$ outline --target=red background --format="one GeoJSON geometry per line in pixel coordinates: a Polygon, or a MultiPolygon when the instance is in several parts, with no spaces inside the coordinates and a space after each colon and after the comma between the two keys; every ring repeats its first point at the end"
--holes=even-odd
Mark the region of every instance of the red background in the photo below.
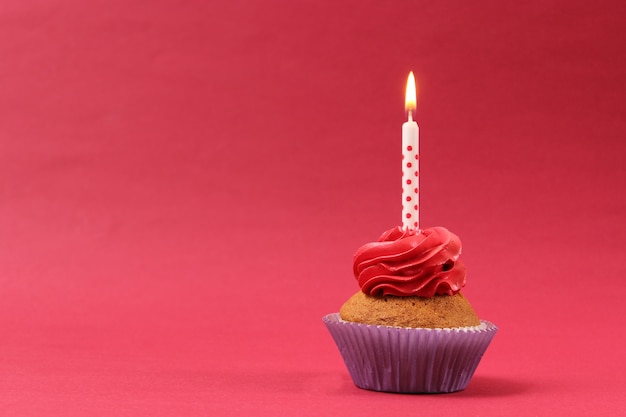
{"type": "Polygon", "coordinates": [[[372,415],[617,415],[625,406],[624,252],[626,248],[625,145],[626,6],[620,1],[437,2],[325,1],[5,1],[0,9],[0,416],[166,415],[265,415],[269,416],[372,415]],[[444,225],[462,237],[469,274],[465,293],[482,317],[501,327],[466,392],[437,396],[380,394],[355,388],[320,317],[337,309],[358,288],[351,274],[351,257],[357,247],[400,223],[400,138],[405,80],[410,69],[415,71],[420,92],[417,118],[421,128],[421,219],[424,226],[444,225]]]}

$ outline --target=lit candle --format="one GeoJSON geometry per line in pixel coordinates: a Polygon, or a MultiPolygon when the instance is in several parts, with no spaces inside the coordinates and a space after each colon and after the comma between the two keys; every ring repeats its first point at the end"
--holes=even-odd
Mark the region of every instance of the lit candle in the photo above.
{"type": "Polygon", "coordinates": [[[405,109],[408,114],[408,121],[402,124],[402,176],[403,188],[402,198],[403,202],[402,219],[403,228],[419,231],[420,228],[419,223],[419,126],[413,119],[413,114],[416,109],[417,96],[415,78],[412,70],[408,77],[405,100],[405,109]]]}

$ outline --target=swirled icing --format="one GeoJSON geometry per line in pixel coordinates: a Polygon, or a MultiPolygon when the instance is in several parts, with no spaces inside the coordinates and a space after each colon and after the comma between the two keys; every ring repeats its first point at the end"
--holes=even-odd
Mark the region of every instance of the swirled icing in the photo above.
{"type": "Polygon", "coordinates": [[[387,295],[431,297],[435,295],[454,295],[465,285],[466,267],[459,259],[461,251],[461,243],[459,237],[442,227],[429,228],[418,231],[402,229],[398,226],[383,233],[378,242],[368,243],[359,248],[354,257],[354,273],[363,292],[373,296],[383,296],[387,295]]]}

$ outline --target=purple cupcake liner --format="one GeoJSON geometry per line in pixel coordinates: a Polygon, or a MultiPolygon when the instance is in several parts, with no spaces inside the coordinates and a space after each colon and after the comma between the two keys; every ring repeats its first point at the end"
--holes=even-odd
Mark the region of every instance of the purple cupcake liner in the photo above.
{"type": "Polygon", "coordinates": [[[407,328],[371,325],[342,321],[338,312],[324,316],[323,320],[335,341],[354,382],[360,388],[378,391],[402,393],[443,393],[459,391],[466,388],[482,357],[498,328],[488,321],[484,321],[478,326],[448,329],[407,328]]]}

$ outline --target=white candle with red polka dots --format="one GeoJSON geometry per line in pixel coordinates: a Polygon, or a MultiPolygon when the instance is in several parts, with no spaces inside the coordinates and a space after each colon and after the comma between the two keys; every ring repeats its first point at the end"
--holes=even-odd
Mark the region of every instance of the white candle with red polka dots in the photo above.
{"type": "Polygon", "coordinates": [[[408,113],[408,121],[403,124],[402,129],[402,175],[403,189],[402,198],[403,202],[402,217],[403,228],[420,231],[419,216],[419,126],[413,119],[413,113],[416,109],[416,88],[414,74],[410,72],[407,83],[405,103],[405,108],[408,113]]]}

